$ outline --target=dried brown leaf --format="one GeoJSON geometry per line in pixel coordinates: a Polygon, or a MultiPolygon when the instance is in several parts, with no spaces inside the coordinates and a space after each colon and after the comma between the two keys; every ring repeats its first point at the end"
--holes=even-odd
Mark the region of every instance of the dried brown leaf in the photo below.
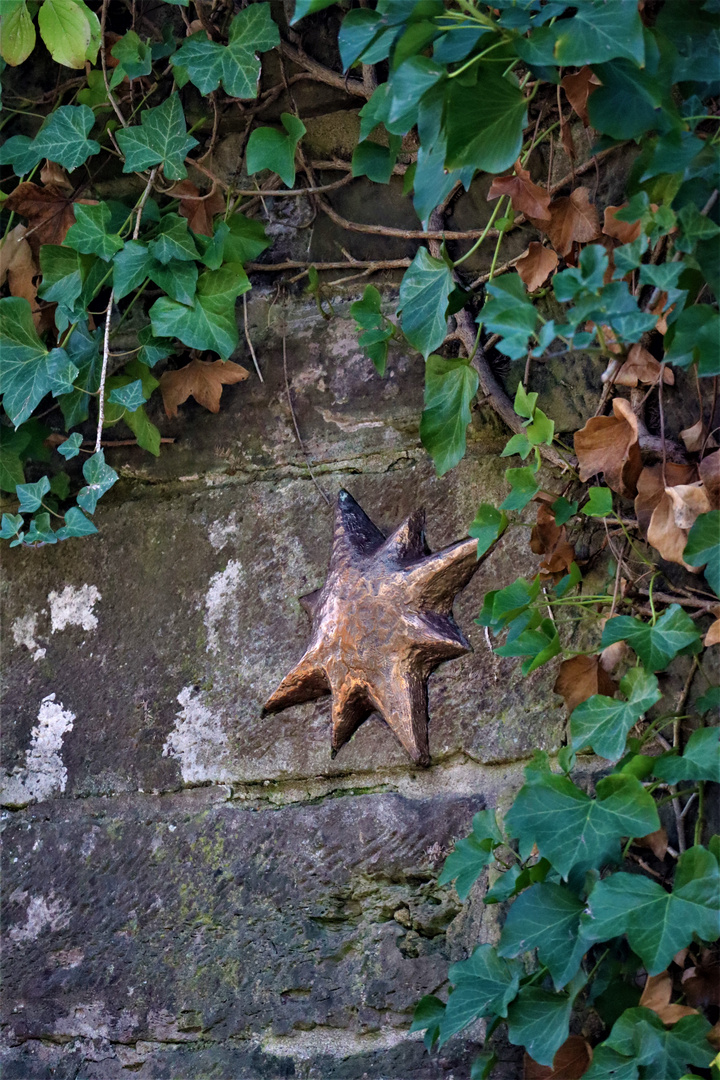
{"type": "Polygon", "coordinates": [[[720,1020],[713,1025],[713,1026],[706,1034],[706,1038],[712,1047],[716,1050],[720,1051],[720,1020]]]}
{"type": "Polygon", "coordinates": [[[666,971],[654,976],[648,976],[643,992],[638,1006],[647,1008],[655,1012],[666,1025],[673,1025],[684,1016],[696,1014],[698,1010],[688,1006],[669,1004],[672,996],[672,979],[669,973],[666,971]]]}
{"type": "Polygon", "coordinates": [[[175,417],[179,406],[191,396],[203,407],[214,413],[219,411],[223,385],[237,383],[245,380],[250,374],[245,368],[231,361],[204,362],[194,358],[190,363],[179,369],[164,373],[160,378],[160,388],[166,413],[170,417],[175,417]]]}
{"type": "Polygon", "coordinates": [[[672,369],[667,366],[663,367],[657,359],[646,349],[638,343],[633,345],[629,351],[628,356],[615,379],[615,384],[628,387],[636,387],[638,383],[653,384],[657,383],[662,370],[664,383],[668,385],[674,385],[675,379],[672,369]]]}
{"type": "Polygon", "coordinates": [[[560,127],[561,143],[569,159],[574,163],[577,155],[570,124],[562,118],[560,127]]]}
{"type": "Polygon", "coordinates": [[[587,104],[589,95],[601,84],[597,77],[589,66],[583,66],[578,72],[564,76],[561,83],[570,104],[582,121],[585,126],[589,126],[589,118],[587,104]]]}
{"type": "Polygon", "coordinates": [[[710,502],[702,481],[686,485],[678,485],[666,488],[666,492],[672,503],[676,526],[680,528],[689,531],[699,515],[708,512],[711,508],[710,502]]]}
{"type": "Polygon", "coordinates": [[[624,399],[616,397],[613,401],[613,417],[592,417],[580,431],[576,432],[574,438],[575,452],[579,462],[579,473],[583,482],[601,471],[608,486],[628,499],[636,495],[636,483],[642,469],[642,462],[638,442],[638,421],[629,403],[624,399]]]}
{"type": "Polygon", "coordinates": [[[575,550],[573,545],[568,542],[562,542],[554,550],[544,561],[540,563],[539,569],[542,577],[552,577],[555,582],[559,581],[569,570],[575,558],[575,550]]]}
{"type": "Polygon", "coordinates": [[[538,506],[536,524],[532,527],[530,542],[531,551],[536,554],[545,554],[554,550],[561,541],[565,539],[566,531],[564,526],[558,526],[555,522],[555,514],[549,505],[542,500],[538,506]]]}
{"type": "Polygon", "coordinates": [[[640,220],[632,223],[618,220],[615,215],[620,210],[624,210],[628,204],[624,203],[619,205],[606,207],[604,214],[603,234],[618,240],[622,244],[633,242],[640,234],[643,225],[640,220]]]}
{"type": "Polygon", "coordinates": [[[194,233],[209,237],[213,236],[213,217],[225,209],[225,199],[220,191],[216,191],[204,196],[192,182],[188,179],[177,182],[168,193],[173,197],[180,199],[179,214],[187,219],[189,227],[194,233]]]}
{"type": "Polygon", "coordinates": [[[12,296],[25,298],[33,309],[36,305],[37,288],[33,280],[39,272],[26,236],[27,229],[23,224],[17,224],[0,243],[0,287],[7,280],[9,291],[12,296]]]}
{"type": "Polygon", "coordinates": [[[703,458],[699,465],[699,472],[712,508],[716,509],[720,508],[720,450],[710,454],[703,458]]]}
{"type": "MultiPolygon", "coordinates": [[[[664,494],[665,486],[663,479],[663,468],[661,464],[644,467],[637,481],[637,495],[635,499],[635,511],[641,531],[646,536],[653,512],[664,494]]],[[[694,466],[667,462],[665,468],[665,476],[668,486],[673,486],[691,483],[697,479],[697,472],[694,466]]]]}
{"type": "Polygon", "coordinates": [[[523,1080],[580,1080],[589,1067],[592,1059],[592,1051],[589,1045],[583,1037],[578,1035],[571,1035],[560,1047],[555,1055],[552,1066],[541,1066],[525,1053],[523,1080]]]}
{"type": "MultiPolygon", "coordinates": [[[[26,237],[37,260],[40,247],[45,244],[62,245],[69,227],[75,222],[73,200],[64,189],[55,184],[40,187],[32,182],[23,182],[10,194],[4,204],[5,208],[26,218],[28,222],[26,237]]],[[[96,204],[97,200],[75,200],[90,206],[96,204]]]]}
{"type": "MultiPolygon", "coordinates": [[[[707,1008],[711,1006],[720,1007],[720,962],[707,956],[696,966],[688,969],[682,973],[682,988],[687,1001],[692,1005],[699,1008],[707,1008]]],[[[720,1037],[716,1048],[720,1049],[720,1037]]]]}
{"type": "Polygon", "coordinates": [[[541,220],[533,219],[533,223],[546,232],[554,248],[559,255],[565,256],[570,253],[574,241],[584,243],[597,239],[600,234],[600,224],[596,208],[590,201],[588,188],[580,187],[573,190],[570,195],[556,199],[550,204],[550,222],[546,224],[541,220]]]}
{"type": "Polygon", "coordinates": [[[551,196],[548,191],[542,188],[531,180],[529,171],[523,169],[519,160],[514,165],[514,175],[494,178],[487,196],[488,201],[504,196],[509,196],[514,212],[524,214],[528,217],[549,223],[550,217],[549,205],[551,196]]]}
{"type": "Polygon", "coordinates": [[[658,859],[664,859],[668,846],[668,837],[665,828],[661,828],[642,837],[635,838],[634,843],[639,846],[649,848],[658,859]]]}
{"type": "Polygon", "coordinates": [[[714,645],[720,644],[720,618],[717,618],[708,629],[704,638],[704,645],[707,647],[714,645]]]}
{"type": "Polygon", "coordinates": [[[73,185],[66,170],[61,166],[54,162],[47,160],[41,170],[40,177],[43,186],[55,185],[69,193],[73,191],[73,185]]]}
{"type": "Polygon", "coordinates": [[[581,703],[595,694],[603,694],[612,698],[617,690],[617,685],[600,663],[600,656],[576,656],[562,662],[553,688],[554,692],[563,696],[569,714],[581,703]]]}
{"type": "Polygon", "coordinates": [[[715,448],[717,444],[712,435],[708,435],[708,429],[701,418],[695,424],[688,428],[681,431],[680,436],[688,452],[699,452],[705,447],[711,449],[715,448]]]}
{"type": "Polygon", "coordinates": [[[697,572],[698,568],[693,567],[684,561],[683,554],[687,541],[689,530],[697,516],[703,511],[701,507],[709,507],[709,500],[702,484],[697,483],[688,485],[678,485],[664,489],[650,519],[647,532],[647,539],[665,560],[682,565],[691,572],[697,572]]]}
{"type": "Polygon", "coordinates": [[[532,292],[539,288],[558,265],[558,256],[552,248],[544,246],[536,241],[532,241],[525,252],[517,261],[515,265],[519,275],[529,291],[532,292]]]}
{"type": "Polygon", "coordinates": [[[608,673],[612,672],[615,668],[624,658],[628,654],[629,650],[626,642],[622,641],[618,641],[611,644],[601,651],[600,656],[600,664],[604,671],[608,673]]]}

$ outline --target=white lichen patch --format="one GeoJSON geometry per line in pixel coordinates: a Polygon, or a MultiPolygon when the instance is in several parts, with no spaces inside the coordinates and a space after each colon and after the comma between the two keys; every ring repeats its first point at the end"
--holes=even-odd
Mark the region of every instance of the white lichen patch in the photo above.
{"type": "Polygon", "coordinates": [[[34,613],[30,613],[16,619],[12,625],[12,632],[14,641],[17,646],[25,646],[31,654],[34,661],[42,659],[46,654],[46,648],[39,645],[36,639],[38,615],[34,613]]]}
{"type": "Polygon", "coordinates": [[[68,626],[79,626],[88,631],[95,630],[99,622],[93,611],[94,606],[101,598],[101,594],[94,585],[73,586],[68,584],[61,593],[51,592],[48,597],[50,608],[52,633],[63,630],[68,626]]]}
{"type": "Polygon", "coordinates": [[[58,792],[64,792],[67,784],[67,771],[61,756],[64,735],[72,729],[75,716],[72,712],[63,708],[62,703],[55,701],[55,693],[43,698],[38,715],[38,723],[32,728],[30,746],[26,752],[24,767],[10,773],[5,771],[0,780],[0,805],[12,807],[23,807],[34,801],[41,801],[58,792]]]}
{"type": "Polygon", "coordinates": [[[210,581],[205,600],[205,613],[204,620],[207,633],[207,652],[218,653],[221,642],[237,643],[237,603],[236,594],[242,571],[241,564],[236,560],[230,560],[225,569],[213,575],[210,581]]]}
{"type": "Polygon", "coordinates": [[[177,715],[176,727],[168,736],[163,748],[163,756],[171,756],[179,761],[184,783],[199,783],[223,778],[219,776],[218,758],[227,746],[228,740],[220,720],[198,697],[193,697],[193,687],[184,687],[177,698],[182,710],[177,715]]]}
{"type": "Polygon", "coordinates": [[[36,940],[43,931],[48,929],[54,931],[63,928],[69,921],[69,912],[67,906],[50,894],[48,898],[41,896],[34,896],[30,897],[26,911],[24,924],[11,926],[9,930],[9,936],[12,941],[19,942],[36,940]]]}
{"type": "Polygon", "coordinates": [[[208,538],[210,543],[215,550],[221,550],[233,539],[238,537],[239,533],[239,525],[237,519],[236,512],[234,511],[226,518],[217,520],[212,522],[208,530],[208,538]]]}

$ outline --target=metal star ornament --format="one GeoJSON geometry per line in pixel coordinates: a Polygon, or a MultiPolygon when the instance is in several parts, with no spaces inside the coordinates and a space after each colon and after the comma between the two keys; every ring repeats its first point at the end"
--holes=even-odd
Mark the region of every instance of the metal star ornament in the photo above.
{"type": "Polygon", "coordinates": [[[382,716],[416,765],[429,765],[426,679],[441,662],[469,653],[471,647],[452,617],[453,598],[468,582],[478,567],[477,540],[466,539],[431,555],[424,538],[424,510],[413,512],[387,539],[347,491],[341,490],[337,499],[332,552],[327,580],[322,588],[299,599],[312,618],[312,638],[303,656],[264,705],[263,716],[332,693],[332,757],[373,711],[382,716]]]}

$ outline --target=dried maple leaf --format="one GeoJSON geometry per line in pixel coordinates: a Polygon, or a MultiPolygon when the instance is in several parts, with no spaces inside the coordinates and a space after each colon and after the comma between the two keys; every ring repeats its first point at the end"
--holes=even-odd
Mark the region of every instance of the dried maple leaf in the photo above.
{"type": "Polygon", "coordinates": [[[615,216],[618,211],[626,208],[628,204],[624,203],[620,205],[606,207],[604,213],[604,222],[602,232],[606,235],[618,240],[622,244],[633,242],[640,234],[643,225],[640,220],[633,223],[617,220],[615,216]]]}
{"type": "Polygon", "coordinates": [[[626,498],[632,498],[636,493],[636,483],[642,469],[642,462],[638,442],[638,421],[628,401],[617,397],[613,401],[613,417],[592,417],[580,431],[576,432],[574,438],[575,453],[578,458],[580,478],[584,481],[601,472],[608,486],[626,498]]]}
{"type": "Polygon", "coordinates": [[[536,241],[532,241],[527,249],[515,264],[518,273],[528,290],[532,292],[539,288],[547,278],[556,268],[558,264],[558,256],[552,248],[546,247],[536,241]]]}
{"type": "MultiPolygon", "coordinates": [[[[665,486],[663,479],[663,468],[661,464],[644,467],[637,481],[637,494],[634,505],[639,526],[643,534],[646,535],[653,512],[664,494],[665,486]]],[[[668,486],[672,486],[692,483],[697,479],[697,472],[694,466],[667,462],[665,468],[665,479],[668,486]]]]}
{"type": "Polygon", "coordinates": [[[703,458],[699,465],[699,473],[702,480],[712,508],[716,509],[720,508],[720,450],[710,454],[703,458]]]}
{"type": "Polygon", "coordinates": [[[179,214],[187,219],[190,229],[195,233],[210,237],[213,235],[213,217],[225,209],[225,199],[219,191],[215,191],[203,196],[199,190],[191,181],[186,179],[178,182],[169,191],[169,195],[180,199],[179,214]]]}
{"type": "Polygon", "coordinates": [[[596,208],[590,201],[588,188],[580,187],[573,190],[570,195],[555,199],[550,205],[550,222],[546,224],[541,219],[533,219],[533,223],[547,234],[557,253],[562,256],[569,255],[574,241],[584,243],[594,240],[600,236],[600,224],[596,208]]]}
{"type": "Polygon", "coordinates": [[[565,540],[566,531],[564,526],[558,526],[555,521],[555,514],[549,505],[544,501],[539,501],[536,523],[532,528],[530,542],[531,551],[536,554],[545,554],[554,550],[560,542],[565,540]]]}
{"type": "MultiPolygon", "coordinates": [[[[45,244],[61,245],[70,227],[74,222],[74,204],[71,196],[62,188],[55,184],[40,187],[32,182],[23,182],[10,194],[4,204],[5,208],[27,218],[28,224],[26,235],[35,258],[38,257],[40,247],[45,244]]],[[[98,201],[81,199],[76,201],[89,205],[95,205],[98,201]]]]}
{"type": "Polygon", "coordinates": [[[523,1080],[580,1080],[589,1067],[592,1057],[592,1052],[590,1046],[582,1036],[572,1034],[560,1047],[554,1057],[552,1066],[541,1066],[526,1054],[524,1056],[524,1063],[523,1080]]]}
{"type": "Polygon", "coordinates": [[[653,832],[642,837],[637,838],[633,841],[636,845],[650,849],[656,857],[661,860],[664,859],[668,846],[668,837],[665,828],[661,827],[653,832]]]}
{"type": "Polygon", "coordinates": [[[654,384],[658,382],[662,370],[663,382],[668,385],[674,385],[675,379],[672,369],[667,366],[663,367],[657,359],[646,349],[638,343],[633,345],[630,349],[626,360],[615,379],[616,386],[636,387],[639,383],[654,384]]]}
{"type": "Polygon", "coordinates": [[[699,452],[705,447],[712,449],[718,445],[712,436],[708,434],[708,429],[701,418],[692,426],[680,432],[680,436],[688,452],[699,452]]]}
{"type": "Polygon", "coordinates": [[[582,702],[598,693],[613,697],[617,689],[617,685],[600,663],[600,656],[576,656],[562,662],[553,688],[554,692],[563,696],[569,714],[582,702]]]}
{"type": "Polygon", "coordinates": [[[214,413],[219,411],[223,385],[237,383],[245,380],[250,374],[245,368],[231,361],[204,362],[194,358],[182,368],[164,373],[160,378],[160,388],[166,413],[170,417],[177,416],[178,406],[183,403],[191,396],[203,407],[214,413]]]}
{"type": "Polygon", "coordinates": [[[638,1006],[647,1008],[655,1012],[666,1025],[674,1024],[685,1016],[697,1014],[698,1010],[687,1006],[670,1004],[672,993],[672,979],[669,973],[666,971],[654,976],[648,976],[643,992],[638,1006]]]}
{"type": "Polygon", "coordinates": [[[590,125],[587,105],[589,95],[600,85],[600,81],[589,66],[584,66],[578,72],[566,75],[560,82],[569,102],[586,127],[590,125]]]}
{"type": "Polygon", "coordinates": [[[39,271],[26,236],[27,228],[20,223],[12,229],[0,243],[0,286],[7,282],[11,296],[26,298],[32,309],[36,307],[37,288],[33,280],[39,271]]]}
{"type": "Polygon", "coordinates": [[[550,220],[549,206],[551,197],[549,193],[531,180],[529,171],[523,169],[518,159],[514,166],[515,175],[509,176],[497,177],[493,180],[487,196],[488,202],[505,195],[510,197],[513,209],[518,213],[523,213],[529,218],[545,222],[550,220]]]}

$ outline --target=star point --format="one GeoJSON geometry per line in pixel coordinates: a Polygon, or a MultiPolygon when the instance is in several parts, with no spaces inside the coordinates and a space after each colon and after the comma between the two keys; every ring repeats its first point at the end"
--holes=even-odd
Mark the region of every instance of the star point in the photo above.
{"type": "Polygon", "coordinates": [[[331,751],[333,758],[370,714],[376,711],[383,718],[416,765],[429,765],[426,678],[440,663],[471,651],[470,645],[451,615],[455,595],[466,585],[479,565],[476,540],[465,540],[431,554],[424,537],[424,513],[421,509],[410,515],[386,538],[348,492],[342,489],[337,498],[330,568],[323,587],[299,599],[312,620],[311,640],[303,656],[264,704],[264,715],[332,693],[332,724],[331,751]]]}

